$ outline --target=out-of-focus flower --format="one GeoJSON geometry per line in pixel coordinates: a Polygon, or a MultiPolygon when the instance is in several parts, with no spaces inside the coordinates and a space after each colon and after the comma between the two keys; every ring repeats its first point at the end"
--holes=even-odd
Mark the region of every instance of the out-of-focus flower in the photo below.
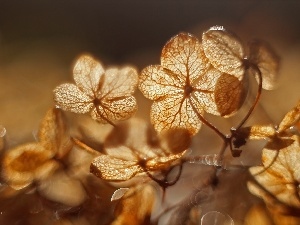
{"type": "Polygon", "coordinates": [[[18,146],[5,152],[2,163],[2,176],[8,185],[15,189],[21,189],[29,186],[32,182],[44,179],[54,172],[60,165],[55,158],[62,158],[68,153],[72,146],[72,144],[64,126],[62,115],[60,109],[50,109],[46,114],[41,123],[38,134],[38,142],[23,144],[25,145],[18,146]]]}
{"type": "Polygon", "coordinates": [[[137,186],[130,188],[121,199],[116,208],[115,213],[116,217],[114,221],[113,221],[111,225],[121,225],[128,224],[135,225],[146,224],[150,224],[151,215],[155,201],[155,192],[153,187],[149,185],[137,185],[137,186]]]}
{"type": "Polygon", "coordinates": [[[91,56],[83,55],[77,61],[74,67],[73,75],[76,85],[69,83],[63,84],[55,88],[54,93],[54,99],[57,105],[64,110],[79,113],[86,113],[91,111],[91,117],[101,123],[109,123],[113,124],[116,121],[127,119],[132,116],[137,109],[136,99],[132,96],[138,84],[138,76],[136,70],[131,67],[126,67],[121,69],[113,68],[109,68],[105,71],[100,63],[92,58],[91,56]]]}

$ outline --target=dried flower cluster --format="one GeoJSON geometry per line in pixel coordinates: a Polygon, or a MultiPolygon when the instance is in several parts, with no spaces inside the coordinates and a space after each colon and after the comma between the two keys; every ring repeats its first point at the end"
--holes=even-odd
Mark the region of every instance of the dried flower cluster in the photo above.
{"type": "MultiPolygon", "coordinates": [[[[251,167],[250,172],[254,179],[248,185],[251,192],[265,201],[269,207],[277,201],[282,212],[295,216],[300,210],[299,192],[300,176],[298,165],[300,158],[299,130],[291,127],[299,127],[300,113],[300,101],[283,119],[279,126],[267,125],[244,126],[259,100],[262,89],[270,90],[275,88],[279,66],[279,58],[265,42],[255,40],[245,47],[237,37],[220,26],[216,26],[203,33],[201,40],[191,34],[181,33],[170,39],[162,49],[160,65],[150,65],[142,70],[140,76],[133,67],[113,68],[104,69],[100,62],[89,55],[80,56],[74,65],[73,74],[75,84],[69,83],[59,85],[54,90],[55,108],[49,110],[42,121],[38,133],[38,141],[18,146],[4,152],[1,165],[3,179],[7,185],[16,190],[34,189],[40,195],[48,200],[70,206],[70,211],[79,209],[95,215],[94,207],[99,207],[99,190],[110,181],[114,192],[110,200],[117,202],[114,214],[110,213],[110,223],[114,225],[131,224],[157,224],[164,212],[153,218],[153,214],[158,194],[156,183],[164,190],[178,181],[185,163],[195,163],[204,164],[213,168],[213,173],[203,185],[217,186],[219,173],[223,168],[224,151],[229,145],[233,156],[240,156],[239,148],[246,144],[247,140],[267,139],[267,143],[262,152],[262,166],[251,167]],[[111,124],[113,128],[100,145],[91,145],[90,141],[82,135],[71,136],[68,131],[68,125],[63,117],[63,110],[83,114],[90,113],[90,117],[101,124],[111,124]],[[231,129],[229,134],[225,134],[206,119],[205,112],[222,117],[232,117],[241,107],[246,99],[251,75],[258,81],[257,93],[253,104],[238,125],[231,129]],[[192,138],[200,129],[203,123],[217,133],[222,139],[224,143],[218,154],[189,156],[192,138]],[[150,114],[152,127],[146,122],[137,118],[131,118],[137,110],[137,102],[133,94],[138,88],[145,97],[153,101],[150,114]],[[75,193],[66,191],[72,186],[75,193]],[[88,168],[94,176],[88,175],[88,168]]],[[[196,205],[201,205],[201,199],[195,204],[183,204],[185,209],[182,213],[186,223],[193,224],[196,219],[191,219],[196,205]]],[[[232,223],[232,219],[218,212],[208,213],[201,220],[201,224],[220,215],[228,223],[232,223]]],[[[195,199],[201,194],[194,192],[188,199],[195,199]]]]}

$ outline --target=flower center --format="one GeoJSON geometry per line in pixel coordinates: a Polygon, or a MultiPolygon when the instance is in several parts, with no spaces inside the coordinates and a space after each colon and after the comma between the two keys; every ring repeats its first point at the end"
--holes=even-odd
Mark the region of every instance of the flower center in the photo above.
{"type": "Polygon", "coordinates": [[[192,93],[194,89],[193,88],[190,84],[186,84],[184,88],[184,93],[187,98],[191,93],[192,93]]]}
{"type": "Polygon", "coordinates": [[[99,106],[101,103],[101,101],[97,98],[96,97],[93,101],[93,103],[95,106],[99,106]]]}

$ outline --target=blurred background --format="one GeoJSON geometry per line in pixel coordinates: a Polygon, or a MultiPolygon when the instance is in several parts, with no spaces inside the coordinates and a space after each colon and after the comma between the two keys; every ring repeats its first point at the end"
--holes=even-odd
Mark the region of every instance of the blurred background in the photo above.
{"type": "MultiPolygon", "coordinates": [[[[173,36],[182,31],[189,32],[201,38],[201,33],[214,25],[221,25],[237,34],[245,44],[254,38],[263,39],[270,43],[281,58],[281,70],[277,89],[273,91],[263,91],[261,102],[248,123],[279,123],[284,114],[299,101],[300,74],[300,1],[294,0],[281,1],[215,0],[181,0],[154,0],[150,1],[136,0],[116,1],[90,0],[86,1],[80,0],[42,0],[38,1],[30,0],[19,1],[9,0],[0,0],[0,125],[6,128],[7,148],[32,140],[41,119],[48,108],[53,106],[53,95],[52,91],[57,85],[67,82],[73,82],[72,73],[72,67],[77,57],[83,53],[90,53],[100,60],[107,67],[113,65],[133,65],[140,71],[147,65],[160,63],[160,51],[165,43],[173,36]]],[[[223,199],[222,207],[229,209],[242,221],[239,211],[245,212],[249,207],[251,196],[246,194],[245,182],[247,175],[239,171],[226,175],[223,179],[233,179],[240,176],[234,192],[228,181],[225,185],[223,192],[238,193],[231,197],[232,201],[228,203],[226,195],[213,202],[213,208],[223,199]],[[248,200],[248,204],[240,202],[241,196],[248,200]]],[[[204,126],[198,137],[194,141],[194,146],[203,146],[206,142],[211,145],[206,151],[209,153],[220,148],[221,141],[204,126]]],[[[211,116],[207,117],[222,130],[227,132],[230,127],[238,123],[239,116],[244,115],[246,109],[235,119],[222,119],[211,116]]],[[[149,119],[150,102],[137,91],[136,95],[138,99],[139,110],[136,116],[149,119]]],[[[260,163],[260,151],[244,153],[238,163],[249,165],[260,163]]],[[[182,178],[179,185],[179,189],[170,190],[170,196],[178,197],[177,191],[184,193],[190,182],[182,178]]],[[[252,96],[256,88],[254,84],[252,96]]]]}
{"type": "MultiPolygon", "coordinates": [[[[59,84],[67,81],[72,82],[72,66],[76,58],[83,53],[91,53],[107,66],[128,64],[136,66],[140,70],[147,65],[159,63],[161,48],[171,37],[182,31],[191,32],[200,38],[202,32],[214,25],[221,25],[237,34],[246,43],[253,38],[259,38],[268,41],[282,59],[280,82],[277,90],[270,92],[265,92],[262,99],[267,114],[276,122],[282,117],[286,110],[293,106],[298,98],[300,80],[299,76],[300,66],[300,1],[240,1],[236,0],[222,1],[217,0],[203,1],[173,1],[167,0],[139,1],[135,0],[119,1],[88,0],[90,1],[74,0],[53,1],[47,0],[38,1],[30,0],[22,1],[0,0],[0,101],[1,105],[0,122],[7,130],[7,134],[12,142],[29,138],[33,127],[36,127],[45,110],[52,105],[52,90],[59,84]]],[[[147,113],[148,108],[138,113],[147,113]]]]}

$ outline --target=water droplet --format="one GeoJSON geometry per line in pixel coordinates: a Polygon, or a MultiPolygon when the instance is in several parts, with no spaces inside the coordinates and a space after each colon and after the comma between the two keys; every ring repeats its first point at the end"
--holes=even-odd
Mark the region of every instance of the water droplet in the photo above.
{"type": "Polygon", "coordinates": [[[6,134],[6,130],[4,126],[2,125],[0,125],[0,137],[4,137],[6,134]]]}
{"type": "Polygon", "coordinates": [[[207,213],[201,218],[201,225],[234,225],[234,221],[233,220],[229,215],[221,213],[217,211],[211,211],[207,213]]]}

